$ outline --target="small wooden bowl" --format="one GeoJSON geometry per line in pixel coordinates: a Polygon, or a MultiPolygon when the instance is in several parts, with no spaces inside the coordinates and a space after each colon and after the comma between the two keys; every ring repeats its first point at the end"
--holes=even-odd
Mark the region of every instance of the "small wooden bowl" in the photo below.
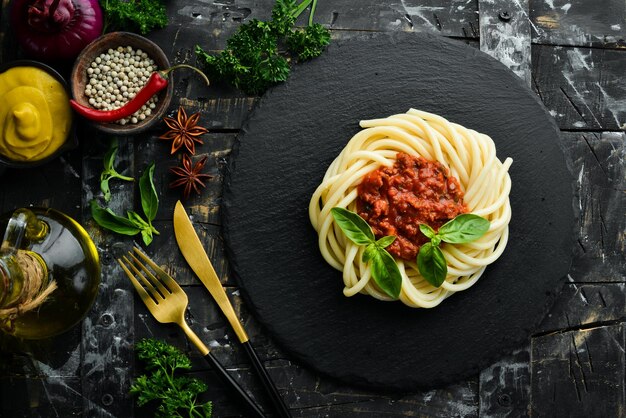
{"type": "MultiPolygon", "coordinates": [[[[74,100],[89,107],[88,98],[85,94],[85,87],[88,82],[87,70],[96,57],[110,49],[115,49],[120,46],[125,47],[129,46],[135,49],[140,49],[148,54],[150,58],[154,60],[159,70],[170,68],[169,60],[158,45],[146,38],[133,33],[123,32],[111,32],[96,39],[87,46],[77,58],[72,70],[70,87],[74,100]]],[[[158,93],[156,107],[147,118],[134,124],[130,123],[123,125],[115,123],[102,123],[92,122],[97,129],[107,133],[121,135],[130,135],[139,133],[146,130],[160,119],[168,109],[173,93],[173,85],[172,74],[170,73],[167,87],[158,93]]]]}

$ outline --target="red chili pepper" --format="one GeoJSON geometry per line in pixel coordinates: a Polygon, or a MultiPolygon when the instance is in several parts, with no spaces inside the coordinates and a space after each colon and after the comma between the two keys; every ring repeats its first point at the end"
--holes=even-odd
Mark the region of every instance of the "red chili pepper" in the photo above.
{"type": "Polygon", "coordinates": [[[83,105],[70,98],[70,105],[78,114],[90,120],[102,123],[110,123],[130,116],[139,110],[151,97],[167,87],[168,83],[168,74],[173,70],[182,67],[187,67],[199,72],[205,79],[208,85],[209,82],[205,75],[196,68],[184,64],[180,64],[163,71],[156,71],[152,73],[144,87],[129,101],[121,107],[111,110],[105,111],[93,108],[83,105]]]}
{"type": "Polygon", "coordinates": [[[82,105],[73,99],[70,100],[71,107],[78,113],[84,117],[91,120],[104,123],[116,121],[130,116],[137,111],[154,95],[163,89],[169,84],[165,72],[155,71],[151,75],[146,84],[131,100],[121,107],[112,110],[104,111],[82,105]]]}

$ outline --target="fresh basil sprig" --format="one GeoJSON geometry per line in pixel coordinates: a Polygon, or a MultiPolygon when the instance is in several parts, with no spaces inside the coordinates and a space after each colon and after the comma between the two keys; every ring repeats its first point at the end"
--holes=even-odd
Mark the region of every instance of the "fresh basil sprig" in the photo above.
{"type": "Polygon", "coordinates": [[[109,181],[113,178],[115,178],[126,181],[133,181],[133,177],[124,176],[118,173],[114,167],[114,164],[118,149],[118,143],[116,139],[113,139],[108,150],[103,159],[104,168],[100,176],[100,187],[105,201],[108,202],[111,197],[111,193],[109,185],[109,181]]]}
{"type": "Polygon", "coordinates": [[[422,245],[417,256],[417,265],[420,273],[432,286],[439,287],[443,283],[447,275],[447,264],[444,256],[439,246],[442,241],[454,244],[461,244],[473,241],[481,237],[489,230],[490,222],[486,219],[474,214],[461,214],[446,223],[439,228],[437,233],[429,226],[425,224],[419,224],[420,230],[431,241],[422,245]]]}
{"type": "Polygon", "coordinates": [[[149,245],[153,239],[153,234],[159,234],[152,224],[157,212],[159,200],[153,180],[153,176],[155,166],[153,162],[144,172],[139,181],[139,185],[142,207],[146,219],[134,211],[127,211],[127,217],[123,217],[116,214],[110,209],[101,207],[95,199],[90,202],[92,216],[97,223],[102,227],[120,234],[132,236],[141,233],[144,244],[149,245]]]}
{"type": "Polygon", "coordinates": [[[348,239],[358,245],[366,246],[365,250],[362,257],[362,261],[370,264],[372,277],[379,287],[393,299],[397,299],[400,294],[402,282],[402,277],[395,261],[385,248],[393,243],[396,238],[395,236],[387,236],[380,239],[376,240],[369,224],[357,214],[346,209],[338,207],[331,208],[331,213],[336,223],[342,230],[348,239]]]}

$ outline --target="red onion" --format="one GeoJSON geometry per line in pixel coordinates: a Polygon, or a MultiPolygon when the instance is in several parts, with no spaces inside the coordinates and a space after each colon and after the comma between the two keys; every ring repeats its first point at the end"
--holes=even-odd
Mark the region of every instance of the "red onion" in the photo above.
{"type": "Polygon", "coordinates": [[[73,60],[87,44],[102,34],[103,25],[103,14],[97,0],[15,0],[11,10],[11,22],[16,38],[27,55],[46,61],[73,60]]]}

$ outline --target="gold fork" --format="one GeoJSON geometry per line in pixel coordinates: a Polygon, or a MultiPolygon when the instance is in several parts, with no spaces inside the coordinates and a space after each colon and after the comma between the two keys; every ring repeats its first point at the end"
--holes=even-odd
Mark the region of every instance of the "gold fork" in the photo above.
{"type": "Polygon", "coordinates": [[[222,380],[232,391],[233,395],[237,396],[239,400],[244,402],[250,413],[257,417],[266,417],[255,403],[212,354],[208,348],[188,325],[184,317],[188,302],[187,295],[175,280],[136,247],[133,247],[135,255],[129,250],[128,257],[124,256],[117,260],[133,284],[143,302],[155,318],[162,323],[176,323],[182,328],[189,339],[196,347],[222,380]],[[152,269],[153,273],[147,268],[146,264],[152,269]]]}

